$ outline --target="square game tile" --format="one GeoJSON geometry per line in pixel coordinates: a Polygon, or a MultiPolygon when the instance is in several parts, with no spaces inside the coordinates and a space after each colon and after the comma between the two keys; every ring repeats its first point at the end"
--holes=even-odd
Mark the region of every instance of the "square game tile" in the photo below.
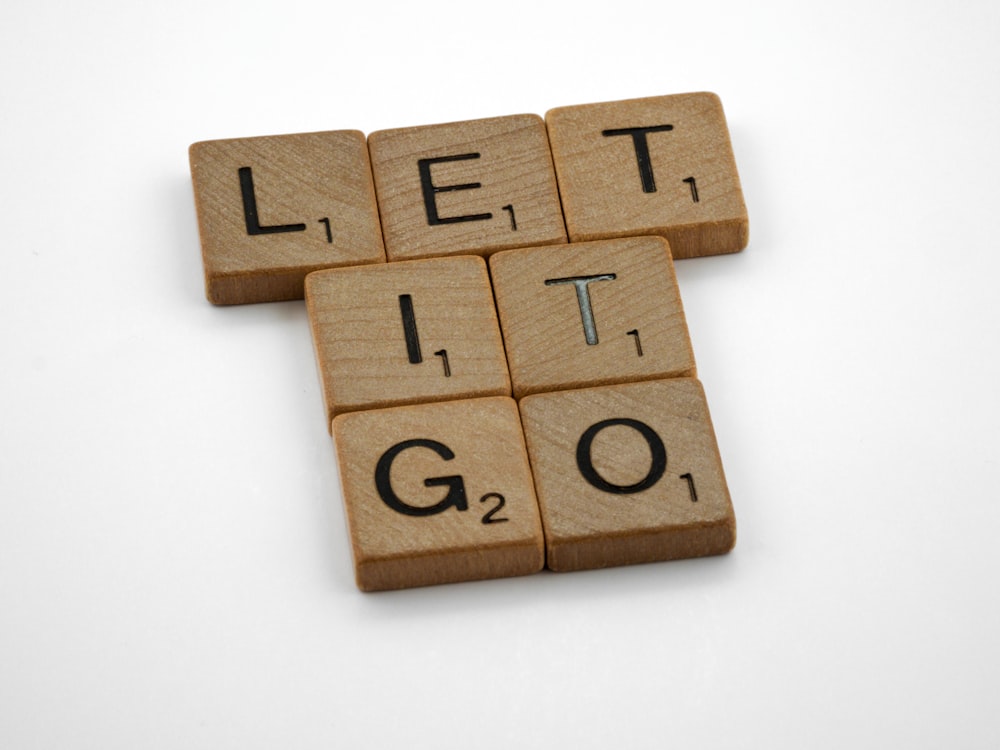
{"type": "Polygon", "coordinates": [[[510,382],[485,260],[477,256],[459,256],[321,271],[306,278],[306,300],[328,420],[337,413],[421,402],[485,396],[511,395],[510,382]]]}
{"type": "Polygon", "coordinates": [[[545,532],[548,567],[558,572],[720,554],[730,551],[735,542],[735,518],[702,385],[696,379],[673,379],[535,395],[519,402],[545,532]]]}
{"type": "Polygon", "coordinates": [[[514,115],[487,119],[371,132],[368,139],[388,258],[392,261],[445,255],[466,254],[486,255],[505,248],[566,242],[566,234],[545,126],[538,115],[514,115]]]}
{"type": "Polygon", "coordinates": [[[302,299],[304,276],[317,269],[385,262],[385,257],[365,137],[358,131],[323,132],[208,141],[192,144],[189,154],[202,248],[207,298],[215,304],[235,304],[302,299]]]}
{"type": "Polygon", "coordinates": [[[744,248],[748,241],[748,218],[721,102],[714,93],[694,93],[556,108],[545,114],[569,238],[573,242],[621,236],[657,234],[669,240],[674,259],[735,252],[744,248]]]}
{"type": "Polygon", "coordinates": [[[346,414],[334,418],[333,427],[358,588],[366,591],[385,590],[469,580],[524,575],[539,571],[544,565],[544,544],[536,499],[516,404],[511,398],[490,398],[418,405],[346,414]]]}
{"type": "Polygon", "coordinates": [[[495,295],[509,363],[514,395],[519,398],[531,393],[604,384],[695,375],[695,361],[667,242],[658,237],[638,237],[547,247],[519,249],[498,253],[489,258],[495,295]]]}

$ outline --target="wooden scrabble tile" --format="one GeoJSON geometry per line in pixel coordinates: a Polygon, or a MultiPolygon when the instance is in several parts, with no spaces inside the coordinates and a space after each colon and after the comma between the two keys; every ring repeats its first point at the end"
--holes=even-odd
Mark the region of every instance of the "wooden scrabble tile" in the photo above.
{"type": "Polygon", "coordinates": [[[577,241],[655,233],[669,240],[674,259],[733,252],[743,249],[748,243],[748,218],[722,106],[715,93],[695,93],[556,108],[545,114],[570,241],[577,241]]]}
{"type": "Polygon", "coordinates": [[[695,374],[695,361],[667,242],[658,237],[637,237],[499,252],[489,259],[497,305],[515,397],[537,392],[695,374]]]}
{"type": "Polygon", "coordinates": [[[516,404],[511,398],[492,398],[418,405],[346,414],[334,418],[333,427],[358,588],[366,591],[385,590],[469,580],[524,575],[539,571],[544,565],[544,544],[531,473],[527,458],[516,404]]]}
{"type": "Polygon", "coordinates": [[[728,553],[735,543],[735,518],[702,386],[696,379],[674,379],[527,396],[519,404],[545,532],[548,568],[565,571],[728,553]]]}
{"type": "Polygon", "coordinates": [[[499,249],[566,242],[566,235],[544,122],[536,115],[518,115],[478,120],[371,132],[368,139],[388,259],[397,260],[460,254],[487,255],[499,249]]]}
{"type": "Polygon", "coordinates": [[[310,275],[306,282],[306,299],[328,419],[341,412],[422,402],[511,394],[509,377],[485,261],[477,256],[461,256],[321,271],[310,275]]]}
{"type": "Polygon", "coordinates": [[[384,253],[365,137],[359,131],[336,131],[198,142],[191,146],[189,153],[202,246],[207,298],[216,305],[302,299],[304,276],[316,269],[385,262],[384,253]]]}

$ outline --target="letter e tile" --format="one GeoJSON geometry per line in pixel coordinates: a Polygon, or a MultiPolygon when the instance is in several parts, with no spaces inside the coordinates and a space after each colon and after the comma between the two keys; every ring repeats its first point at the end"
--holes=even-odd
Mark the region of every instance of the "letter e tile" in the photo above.
{"type": "Polygon", "coordinates": [[[727,553],[735,543],[735,518],[704,393],[698,380],[685,378],[540,394],[523,398],[520,408],[545,533],[548,568],[559,572],[727,553]]]}
{"type": "Polygon", "coordinates": [[[535,493],[516,404],[511,398],[487,398],[399,407],[340,415],[332,420],[357,583],[360,590],[371,591],[531,574],[544,566],[544,544],[535,493]]]}
{"type": "Polygon", "coordinates": [[[487,255],[499,249],[566,242],[566,234],[545,126],[538,115],[516,115],[469,121],[371,132],[368,140],[378,200],[382,216],[387,256],[390,261],[459,254],[487,255]]]}

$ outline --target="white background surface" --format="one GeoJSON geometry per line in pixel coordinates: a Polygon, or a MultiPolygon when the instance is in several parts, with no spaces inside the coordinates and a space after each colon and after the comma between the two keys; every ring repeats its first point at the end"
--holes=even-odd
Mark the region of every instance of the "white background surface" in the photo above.
{"type": "Polygon", "coordinates": [[[0,668],[0,748],[804,748],[994,748],[1000,745],[1000,566],[997,452],[1000,440],[997,213],[1000,206],[1000,6],[987,2],[444,3],[66,2],[7,0],[0,11],[0,668]],[[214,308],[205,301],[186,149],[196,140],[345,128],[371,130],[544,110],[557,106],[700,90],[717,91],[726,109],[751,219],[751,245],[741,255],[679,262],[681,290],[737,513],[740,541],[729,557],[366,595],[355,590],[332,446],[326,431],[303,303],[214,308]]]}

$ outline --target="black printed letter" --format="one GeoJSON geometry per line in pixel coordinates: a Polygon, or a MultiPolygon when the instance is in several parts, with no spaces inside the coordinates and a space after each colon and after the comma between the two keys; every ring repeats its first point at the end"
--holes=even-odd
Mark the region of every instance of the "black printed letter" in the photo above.
{"type": "Polygon", "coordinates": [[[400,514],[420,517],[433,515],[444,511],[453,506],[460,511],[467,510],[468,506],[463,478],[457,475],[429,478],[424,480],[424,485],[428,487],[444,486],[449,488],[445,498],[432,506],[412,506],[402,501],[395,493],[391,485],[390,472],[394,459],[405,450],[415,447],[429,448],[447,462],[456,456],[447,446],[437,441],[425,439],[412,439],[394,445],[383,454],[377,464],[375,472],[375,484],[379,495],[386,505],[400,514]]]}
{"type": "Polygon", "coordinates": [[[610,129],[602,131],[602,135],[606,137],[612,136],[631,135],[633,142],[644,193],[651,193],[656,192],[656,188],[647,139],[647,133],[668,131],[673,130],[673,125],[667,125],[633,128],[610,129]]]}
{"type": "Polygon", "coordinates": [[[419,159],[418,164],[426,212],[429,225],[435,225],[492,219],[492,213],[487,213],[448,217],[439,217],[435,197],[437,193],[480,188],[482,183],[471,183],[443,186],[434,186],[431,177],[431,165],[437,163],[468,160],[481,158],[479,153],[463,154],[433,158],[419,159]]]}
{"type": "Polygon", "coordinates": [[[626,418],[614,418],[601,421],[588,428],[579,439],[576,454],[577,466],[586,481],[598,489],[612,494],[630,494],[643,491],[655,485],[666,471],[667,459],[665,446],[656,432],[642,421],[626,418]],[[638,431],[646,441],[650,449],[652,459],[650,468],[644,479],[632,485],[617,485],[607,481],[597,473],[592,461],[591,450],[593,441],[599,432],[612,425],[622,425],[630,427],[638,431]]]}
{"type": "Polygon", "coordinates": [[[260,224],[251,167],[240,167],[238,171],[241,189],[247,233],[251,235],[272,234],[291,232],[305,231],[307,227],[305,223],[295,224],[264,226],[260,224]]]}

